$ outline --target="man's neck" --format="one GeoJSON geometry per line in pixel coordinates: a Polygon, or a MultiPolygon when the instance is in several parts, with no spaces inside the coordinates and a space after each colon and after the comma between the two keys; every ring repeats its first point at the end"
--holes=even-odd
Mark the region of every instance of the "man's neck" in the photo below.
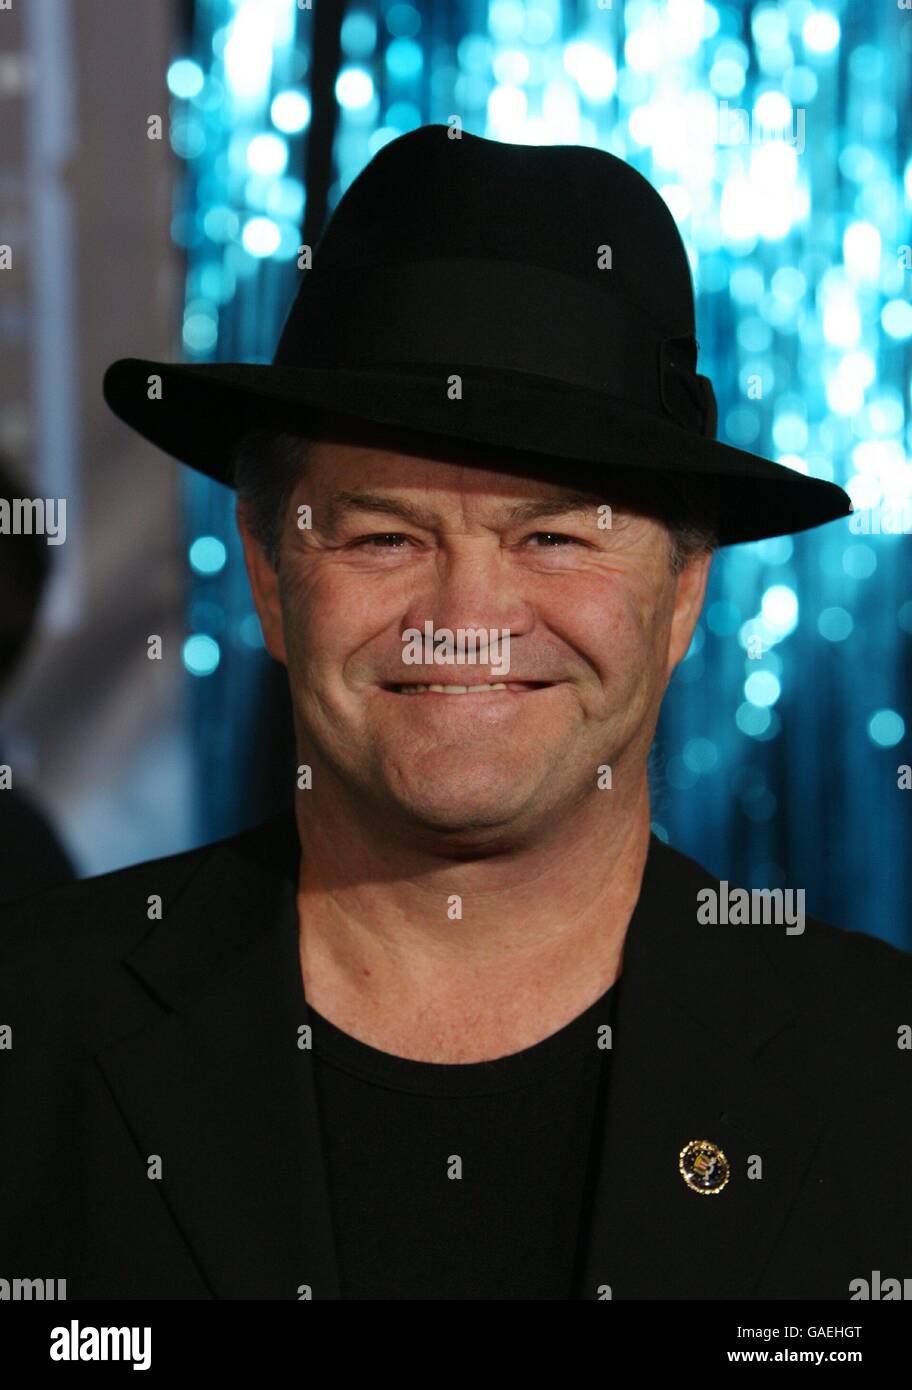
{"type": "Polygon", "coordinates": [[[621,972],[624,939],[639,893],[649,845],[650,815],[645,777],[634,803],[622,817],[614,801],[610,820],[605,817],[606,800],[596,796],[545,839],[507,852],[459,859],[380,842],[347,823],[347,834],[334,834],[331,815],[316,815],[311,805],[299,799],[297,817],[302,850],[297,899],[302,977],[307,1000],[323,1016],[367,1045],[420,1061],[471,1062],[502,1056],[534,1045],[576,1017],[612,985],[621,972]]]}

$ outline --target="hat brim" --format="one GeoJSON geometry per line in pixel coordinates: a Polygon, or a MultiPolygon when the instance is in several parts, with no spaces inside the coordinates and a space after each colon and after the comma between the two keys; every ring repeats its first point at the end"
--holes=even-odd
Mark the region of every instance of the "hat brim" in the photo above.
{"type": "Polygon", "coordinates": [[[526,374],[455,366],[462,379],[461,399],[448,399],[440,369],[295,368],[253,363],[175,364],[125,357],[110,364],[103,378],[104,400],[119,418],[164,452],[217,481],[231,487],[231,451],[244,432],[279,411],[300,408],[304,428],[308,408],[436,436],[585,465],[698,476],[711,480],[720,506],[719,543],[725,545],[798,532],[851,514],[850,497],[836,484],[810,477],[760,456],[693,433],[648,412],[604,394],[526,374]],[[149,399],[149,377],[161,378],[160,399],[149,399]]]}

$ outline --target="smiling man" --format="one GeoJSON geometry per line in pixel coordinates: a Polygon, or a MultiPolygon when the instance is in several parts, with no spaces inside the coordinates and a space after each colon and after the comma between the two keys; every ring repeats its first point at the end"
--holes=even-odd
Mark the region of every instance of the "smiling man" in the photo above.
{"type": "Polygon", "coordinates": [[[577,1016],[614,982],[626,923],[638,895],[651,832],[646,762],[667,680],[689,644],[704,593],[711,551],[706,547],[681,570],[666,524],[618,505],[616,480],[608,528],[601,494],[538,479],[531,468],[470,466],[417,451],[339,441],[338,429],[310,446],[275,546],[276,502],[256,493],[268,440],[254,438],[241,452],[239,519],[251,583],[268,650],[288,668],[300,762],[312,770],[312,787],[299,798],[301,956],[308,1001],[347,1032],[385,1051],[431,1062],[477,1062],[532,1046],[577,1016]],[[424,668],[404,664],[405,635],[432,620],[438,629],[498,630],[509,634],[510,677],[493,683],[490,668],[456,662],[424,668]],[[454,897],[461,904],[458,931],[448,907],[454,897]]]}
{"type": "Polygon", "coordinates": [[[271,364],[172,365],[130,358],[111,365],[103,389],[116,413],[165,451],[237,490],[237,517],[251,589],[269,653],[287,669],[298,751],[288,812],[218,843],[58,889],[13,907],[0,934],[0,1247],[10,1279],[35,1270],[66,1281],[68,1298],[287,1299],[845,1299],[908,1274],[912,1235],[907,1168],[912,1139],[907,1052],[912,957],[809,917],[791,932],[772,897],[742,918],[728,912],[728,884],[651,833],[648,762],[661,702],[701,612],[714,547],[818,526],[849,512],[842,489],[717,442],[714,389],[697,370],[692,286],[685,250],[664,201],[630,166],[594,148],[508,146],[432,125],[389,143],[345,192],[306,271],[271,364]],[[449,641],[458,632],[502,636],[481,662],[449,641]]]}

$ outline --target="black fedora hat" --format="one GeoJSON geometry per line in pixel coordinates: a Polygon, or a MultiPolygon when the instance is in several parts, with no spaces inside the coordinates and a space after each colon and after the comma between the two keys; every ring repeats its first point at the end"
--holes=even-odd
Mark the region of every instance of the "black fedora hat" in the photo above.
{"type": "Polygon", "coordinates": [[[592,466],[597,481],[613,469],[712,489],[721,545],[795,532],[850,514],[852,502],[842,488],[716,440],[716,400],[710,380],[697,372],[693,287],[685,248],[668,206],[646,179],[620,158],[588,146],[516,146],[428,124],[386,144],[347,188],[322,234],[284,325],[272,362],[172,364],[137,358],[118,359],[104,373],[104,399],[119,417],[163,451],[230,486],[232,447],[247,429],[290,411],[324,412],[553,461],[592,466]]]}

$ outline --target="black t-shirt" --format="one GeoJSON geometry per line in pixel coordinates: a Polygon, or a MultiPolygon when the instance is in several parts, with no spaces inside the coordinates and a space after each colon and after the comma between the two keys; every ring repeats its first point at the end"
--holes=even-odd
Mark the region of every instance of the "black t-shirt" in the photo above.
{"type": "Polygon", "coordinates": [[[617,983],[569,1024],[532,1047],[488,1062],[444,1064],[406,1059],[372,1048],[339,1029],[308,1005],[313,1032],[314,1067],[341,1293],[343,1299],[570,1299],[578,1296],[576,1283],[585,1248],[594,1122],[604,1103],[610,1056],[603,1025],[611,1025],[617,983]]]}

